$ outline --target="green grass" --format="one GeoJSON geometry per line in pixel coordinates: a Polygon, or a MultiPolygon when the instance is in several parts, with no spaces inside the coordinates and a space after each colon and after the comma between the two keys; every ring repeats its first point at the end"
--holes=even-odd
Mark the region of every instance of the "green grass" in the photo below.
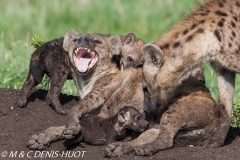
{"type": "MultiPolygon", "coordinates": [[[[174,24],[180,21],[184,14],[189,12],[189,10],[193,8],[195,1],[185,0],[136,0],[87,0],[51,0],[8,0],[0,1],[1,18],[0,33],[0,55],[1,59],[0,68],[0,88],[11,88],[20,89],[27,75],[28,71],[30,57],[35,47],[31,45],[32,39],[35,35],[39,35],[39,40],[50,40],[58,37],[62,37],[71,28],[80,33],[92,33],[115,34],[124,34],[128,32],[133,32],[147,43],[159,39],[162,34],[166,31],[174,24]]],[[[217,99],[216,78],[213,72],[208,65],[204,65],[207,85],[215,99],[217,99]]],[[[63,93],[77,95],[73,81],[67,81],[62,90],[63,93]]],[[[239,77],[237,77],[237,82],[235,94],[235,110],[239,109],[239,77]]],[[[43,88],[44,84],[37,86],[43,88]]]]}

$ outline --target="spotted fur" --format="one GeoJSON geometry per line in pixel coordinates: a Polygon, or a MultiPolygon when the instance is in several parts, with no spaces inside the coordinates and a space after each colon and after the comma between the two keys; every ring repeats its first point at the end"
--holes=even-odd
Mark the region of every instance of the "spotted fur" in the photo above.
{"type": "MultiPolygon", "coordinates": [[[[231,117],[235,80],[235,74],[240,72],[240,51],[239,46],[240,36],[239,32],[240,26],[239,20],[240,14],[240,1],[236,0],[206,0],[204,4],[198,4],[194,11],[184,18],[181,23],[175,25],[172,29],[167,32],[157,41],[142,47],[142,51],[145,61],[143,68],[143,73],[151,99],[152,106],[154,106],[152,110],[161,110],[165,108],[176,88],[185,79],[186,79],[193,69],[206,62],[210,62],[210,63],[216,72],[217,76],[219,96],[219,102],[225,106],[229,119],[231,117]],[[176,34],[181,34],[177,39],[175,36],[176,34]],[[167,43],[168,48],[165,48],[167,43]]],[[[230,124],[230,120],[225,121],[229,124],[222,133],[222,140],[218,140],[223,142],[227,133],[230,124]]]]}

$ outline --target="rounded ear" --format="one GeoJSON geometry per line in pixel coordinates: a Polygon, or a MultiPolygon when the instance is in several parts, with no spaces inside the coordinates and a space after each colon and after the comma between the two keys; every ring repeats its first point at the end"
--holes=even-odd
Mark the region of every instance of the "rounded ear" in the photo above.
{"type": "Polygon", "coordinates": [[[156,67],[160,67],[163,62],[163,57],[162,50],[158,47],[155,45],[151,43],[152,44],[148,44],[144,45],[141,49],[141,52],[143,55],[145,61],[144,63],[156,66],[156,67]]]}
{"type": "Polygon", "coordinates": [[[69,29],[71,30],[67,30],[69,31],[65,34],[63,44],[63,48],[67,53],[69,48],[69,47],[74,38],[74,37],[78,35],[73,29],[69,29]]]}
{"type": "Polygon", "coordinates": [[[125,110],[121,111],[118,113],[118,120],[123,123],[129,120],[131,115],[129,114],[132,114],[128,111],[123,111],[125,110]]]}
{"type": "Polygon", "coordinates": [[[129,44],[136,41],[137,39],[135,34],[131,32],[128,33],[122,37],[122,44],[129,44]]]}
{"type": "Polygon", "coordinates": [[[118,113],[118,118],[119,122],[124,123],[126,121],[125,118],[124,111],[122,111],[118,113]]]}
{"type": "Polygon", "coordinates": [[[121,39],[119,35],[114,35],[107,39],[109,46],[110,53],[113,55],[118,55],[120,54],[122,50],[122,46],[121,39]]]}

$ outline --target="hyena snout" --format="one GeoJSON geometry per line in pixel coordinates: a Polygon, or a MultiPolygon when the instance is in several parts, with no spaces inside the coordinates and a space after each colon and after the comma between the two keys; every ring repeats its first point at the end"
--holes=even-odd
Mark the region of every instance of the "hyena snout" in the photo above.
{"type": "Polygon", "coordinates": [[[90,42],[90,38],[85,36],[82,37],[81,36],[78,40],[79,45],[80,44],[84,44],[88,45],[90,42]]]}
{"type": "Polygon", "coordinates": [[[149,126],[149,122],[147,120],[146,121],[142,115],[137,115],[136,118],[135,116],[133,121],[132,122],[133,127],[134,125],[133,130],[141,132],[145,131],[149,126]]]}

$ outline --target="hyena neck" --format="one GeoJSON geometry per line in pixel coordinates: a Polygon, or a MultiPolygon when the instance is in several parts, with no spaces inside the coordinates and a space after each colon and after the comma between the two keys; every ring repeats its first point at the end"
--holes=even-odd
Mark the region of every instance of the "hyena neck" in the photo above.
{"type": "Polygon", "coordinates": [[[102,69],[103,68],[96,68],[96,71],[88,75],[77,75],[77,85],[79,89],[79,94],[81,98],[84,98],[92,89],[96,81],[97,80],[103,76],[105,76],[109,74],[120,72],[120,68],[119,70],[116,65],[117,64],[111,63],[108,65],[109,66],[102,69]]]}

